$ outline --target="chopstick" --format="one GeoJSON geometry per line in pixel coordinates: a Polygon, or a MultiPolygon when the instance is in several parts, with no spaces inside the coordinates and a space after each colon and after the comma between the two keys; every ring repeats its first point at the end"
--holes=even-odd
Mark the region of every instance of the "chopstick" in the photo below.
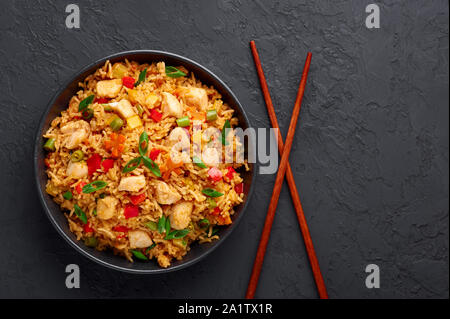
{"type": "MultiPolygon", "coordinates": [[[[328,295],[313,244],[298,192],[292,170],[288,161],[286,172],[286,177],[295,209],[298,221],[303,237],[312,270],[320,299],[328,299],[328,295]]],[[[280,156],[283,154],[284,144],[270,94],[257,49],[254,41],[251,41],[250,44],[258,76],[272,126],[278,130],[278,147],[280,156]]]]}
{"type": "Polygon", "coordinates": [[[253,298],[256,290],[266,251],[274,218],[284,178],[287,169],[289,156],[292,146],[299,114],[300,110],[310,64],[311,60],[311,53],[308,52],[299,87],[286,139],[286,143],[284,146],[279,167],[277,173],[274,187],[261,236],[251,275],[246,294],[246,298],[249,299],[253,298]]]}

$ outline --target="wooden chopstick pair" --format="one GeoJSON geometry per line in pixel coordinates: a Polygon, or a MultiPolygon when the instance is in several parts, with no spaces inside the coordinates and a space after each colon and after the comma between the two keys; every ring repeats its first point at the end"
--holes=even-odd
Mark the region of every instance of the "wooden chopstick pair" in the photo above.
{"type": "Polygon", "coordinates": [[[328,297],[326,289],[314,248],[306,220],[300,200],[292,171],[289,162],[289,156],[292,145],[305,87],[311,60],[311,53],[308,52],[291,119],[285,145],[283,142],[274,108],[272,102],[260,60],[256,47],[255,42],[251,40],[250,45],[264,98],[265,100],[272,126],[278,130],[278,147],[281,159],[270,203],[268,209],[264,226],[246,294],[246,298],[253,298],[255,293],[265,254],[275,213],[285,174],[287,179],[288,184],[307,252],[320,298],[327,299],[328,297]]]}

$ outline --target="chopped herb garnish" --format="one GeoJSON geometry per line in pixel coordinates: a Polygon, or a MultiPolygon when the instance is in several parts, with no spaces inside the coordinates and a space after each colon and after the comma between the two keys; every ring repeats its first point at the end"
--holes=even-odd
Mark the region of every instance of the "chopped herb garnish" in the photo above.
{"type": "Polygon", "coordinates": [[[82,192],[86,194],[92,193],[101,189],[105,188],[107,185],[107,183],[103,181],[99,180],[92,182],[83,186],[82,192]]]}
{"type": "Polygon", "coordinates": [[[171,66],[166,66],[165,70],[166,74],[166,76],[170,77],[175,78],[186,76],[186,73],[185,73],[181,71],[175,67],[171,66]]]}
{"type": "Polygon", "coordinates": [[[76,204],[74,204],[74,212],[82,222],[83,224],[87,224],[87,217],[86,215],[80,207],[76,204]]]}
{"type": "Polygon", "coordinates": [[[142,252],[135,250],[131,250],[132,254],[137,258],[141,260],[143,260],[147,261],[148,259],[142,252]]]}
{"type": "Polygon", "coordinates": [[[81,101],[79,105],[78,111],[81,112],[85,110],[93,101],[95,97],[94,95],[91,95],[81,101]]]}
{"type": "Polygon", "coordinates": [[[206,188],[202,190],[202,193],[207,196],[212,197],[219,197],[224,195],[224,194],[217,191],[213,189],[209,188],[206,188]]]}
{"type": "Polygon", "coordinates": [[[144,70],[140,72],[138,79],[138,80],[134,85],[136,88],[141,82],[145,81],[146,77],[147,68],[144,69],[144,70]]]}

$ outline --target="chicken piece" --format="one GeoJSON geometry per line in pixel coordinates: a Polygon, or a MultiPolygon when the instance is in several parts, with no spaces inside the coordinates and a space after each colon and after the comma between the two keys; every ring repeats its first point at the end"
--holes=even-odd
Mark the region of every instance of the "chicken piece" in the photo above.
{"type": "Polygon", "coordinates": [[[135,230],[133,231],[129,231],[128,234],[130,244],[130,248],[145,248],[151,246],[153,243],[152,239],[151,239],[149,234],[147,232],[140,230],[135,230]]]}
{"type": "Polygon", "coordinates": [[[133,109],[131,104],[128,100],[124,99],[120,100],[122,101],[109,103],[109,105],[114,111],[119,113],[122,117],[126,119],[136,115],[135,111],[133,109]]]}
{"type": "Polygon", "coordinates": [[[166,183],[162,181],[157,181],[156,184],[156,199],[159,204],[167,205],[172,204],[176,202],[181,199],[181,195],[174,189],[171,187],[166,183]]]}
{"type": "Polygon", "coordinates": [[[115,214],[118,201],[117,199],[111,196],[106,196],[106,197],[102,199],[98,199],[97,204],[97,217],[103,220],[107,220],[112,218],[115,214]]]}
{"type": "Polygon", "coordinates": [[[78,179],[85,178],[88,174],[88,167],[86,163],[84,162],[69,162],[66,172],[66,175],[71,178],[78,179]]]}
{"type": "Polygon", "coordinates": [[[162,96],[162,110],[165,117],[169,116],[173,116],[177,118],[178,118],[182,117],[183,113],[183,108],[181,104],[176,97],[169,93],[163,91],[162,96]]]}
{"type": "Polygon", "coordinates": [[[191,220],[191,215],[193,208],[193,202],[183,201],[181,202],[176,204],[172,207],[171,212],[169,216],[170,224],[172,228],[178,230],[185,229],[189,224],[191,220]]]}
{"type": "Polygon", "coordinates": [[[221,155],[219,151],[215,148],[211,147],[207,147],[202,153],[202,159],[205,164],[209,166],[218,166],[218,163],[219,165],[221,159],[221,155]]]}
{"type": "Polygon", "coordinates": [[[96,85],[97,96],[100,97],[112,98],[116,97],[119,93],[122,87],[122,80],[120,79],[114,79],[112,80],[108,80],[98,81],[96,85]]]}
{"type": "Polygon", "coordinates": [[[136,192],[140,190],[145,187],[146,183],[145,177],[142,175],[137,176],[123,177],[120,182],[118,188],[119,191],[125,191],[136,192]]]}
{"type": "Polygon", "coordinates": [[[135,104],[139,104],[146,107],[150,109],[154,108],[157,104],[159,100],[159,99],[158,95],[152,92],[146,95],[143,91],[139,90],[133,89],[128,91],[128,97],[131,103],[135,104]]]}
{"type": "Polygon", "coordinates": [[[202,111],[206,111],[208,107],[208,97],[205,89],[201,88],[188,88],[185,94],[184,95],[186,103],[191,106],[197,107],[198,110],[202,111]]]}
{"type": "Polygon", "coordinates": [[[79,121],[71,122],[61,127],[61,133],[63,134],[62,145],[69,149],[73,149],[77,147],[80,143],[88,137],[90,133],[90,125],[86,121],[80,120],[79,121]]]}

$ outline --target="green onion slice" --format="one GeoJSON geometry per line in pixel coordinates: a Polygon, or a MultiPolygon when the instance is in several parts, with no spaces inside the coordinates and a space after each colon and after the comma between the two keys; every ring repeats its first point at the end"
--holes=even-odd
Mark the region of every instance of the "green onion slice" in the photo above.
{"type": "Polygon", "coordinates": [[[145,156],[147,152],[149,145],[149,139],[148,135],[145,131],[140,135],[139,140],[139,152],[141,156],[145,156]]]}
{"type": "Polygon", "coordinates": [[[213,208],[217,207],[217,205],[216,201],[212,198],[208,198],[209,208],[213,208]]]}
{"type": "Polygon", "coordinates": [[[188,229],[185,229],[181,230],[175,230],[167,234],[165,238],[167,240],[175,239],[179,239],[185,237],[190,231],[188,229]]]}
{"type": "Polygon", "coordinates": [[[45,143],[43,147],[46,150],[52,152],[56,150],[55,145],[55,141],[57,141],[53,138],[49,138],[45,143]]]}
{"type": "Polygon", "coordinates": [[[171,66],[166,66],[165,70],[166,76],[170,77],[175,78],[186,76],[186,73],[185,73],[181,71],[175,67],[171,66]]]}
{"type": "Polygon", "coordinates": [[[71,191],[67,191],[63,194],[63,198],[67,200],[71,200],[73,197],[73,195],[71,191]]]}
{"type": "Polygon", "coordinates": [[[138,112],[139,116],[143,116],[142,115],[144,111],[141,105],[139,103],[138,105],[137,103],[136,108],[138,112]]]}
{"type": "Polygon", "coordinates": [[[86,108],[82,111],[82,115],[83,119],[88,120],[92,118],[94,114],[94,111],[90,108],[86,108]]]}
{"type": "Polygon", "coordinates": [[[142,156],[143,162],[146,167],[157,177],[161,177],[161,172],[157,163],[156,163],[152,160],[146,156],[142,156]]]}
{"type": "Polygon", "coordinates": [[[142,252],[135,250],[131,250],[132,254],[137,258],[141,260],[143,260],[147,261],[148,259],[142,252]]]}
{"type": "Polygon", "coordinates": [[[101,181],[102,180],[98,180],[93,182],[92,182],[83,186],[82,191],[83,193],[87,194],[92,193],[99,190],[104,188],[107,186],[107,182],[101,181]]]}
{"type": "Polygon", "coordinates": [[[158,245],[155,243],[152,244],[152,245],[147,248],[146,248],[145,252],[147,253],[152,249],[158,245]]]}
{"type": "Polygon", "coordinates": [[[91,95],[81,101],[79,105],[78,111],[81,112],[89,106],[93,101],[95,97],[95,95],[91,95]]]}
{"type": "Polygon", "coordinates": [[[207,121],[215,121],[217,118],[217,111],[214,109],[210,110],[208,110],[206,115],[207,121]]]}
{"type": "Polygon", "coordinates": [[[166,221],[166,217],[163,215],[158,221],[157,225],[157,229],[160,234],[162,234],[164,232],[165,228],[166,221]]]}
{"type": "Polygon", "coordinates": [[[146,77],[147,69],[146,67],[144,70],[140,72],[138,79],[138,80],[134,85],[136,88],[141,82],[145,81],[146,77]]]}
{"type": "Polygon", "coordinates": [[[122,171],[124,173],[130,172],[137,168],[140,164],[142,159],[141,157],[137,157],[137,158],[130,160],[125,166],[122,171]]]}
{"type": "Polygon", "coordinates": [[[145,224],[144,225],[151,230],[156,231],[158,228],[157,223],[152,221],[150,221],[145,224]]]}
{"type": "Polygon", "coordinates": [[[224,145],[228,145],[228,141],[226,139],[227,128],[228,129],[232,128],[231,127],[231,125],[229,121],[230,120],[226,120],[223,127],[222,132],[222,144],[224,145]]]}
{"type": "Polygon", "coordinates": [[[207,167],[204,163],[199,157],[195,156],[193,156],[193,163],[197,165],[198,167],[203,168],[207,168],[207,167]]]}
{"type": "Polygon", "coordinates": [[[74,151],[71,155],[71,161],[74,162],[81,162],[79,161],[83,160],[84,156],[84,152],[81,150],[78,150],[74,151]]]}
{"type": "Polygon", "coordinates": [[[210,237],[215,235],[216,234],[217,234],[220,229],[216,227],[215,226],[212,230],[210,237]]]}
{"type": "Polygon", "coordinates": [[[202,193],[207,196],[210,197],[219,197],[224,195],[224,194],[217,191],[213,189],[210,188],[206,188],[202,190],[202,193]]]}
{"type": "Polygon", "coordinates": [[[98,243],[98,241],[96,237],[88,237],[86,238],[85,238],[84,242],[86,246],[91,247],[96,247],[98,243]]]}
{"type": "Polygon", "coordinates": [[[169,234],[171,229],[170,220],[169,218],[166,218],[165,226],[165,230],[166,234],[169,234]]]}
{"type": "Polygon", "coordinates": [[[208,227],[210,224],[209,220],[205,218],[199,221],[200,227],[204,229],[208,227]]]}
{"type": "Polygon", "coordinates": [[[87,217],[86,215],[80,207],[76,204],[74,204],[74,212],[82,222],[83,224],[87,224],[87,217]]]}
{"type": "Polygon", "coordinates": [[[186,116],[181,118],[180,118],[176,120],[178,126],[181,127],[185,127],[190,126],[190,120],[188,116],[186,116]]]}

